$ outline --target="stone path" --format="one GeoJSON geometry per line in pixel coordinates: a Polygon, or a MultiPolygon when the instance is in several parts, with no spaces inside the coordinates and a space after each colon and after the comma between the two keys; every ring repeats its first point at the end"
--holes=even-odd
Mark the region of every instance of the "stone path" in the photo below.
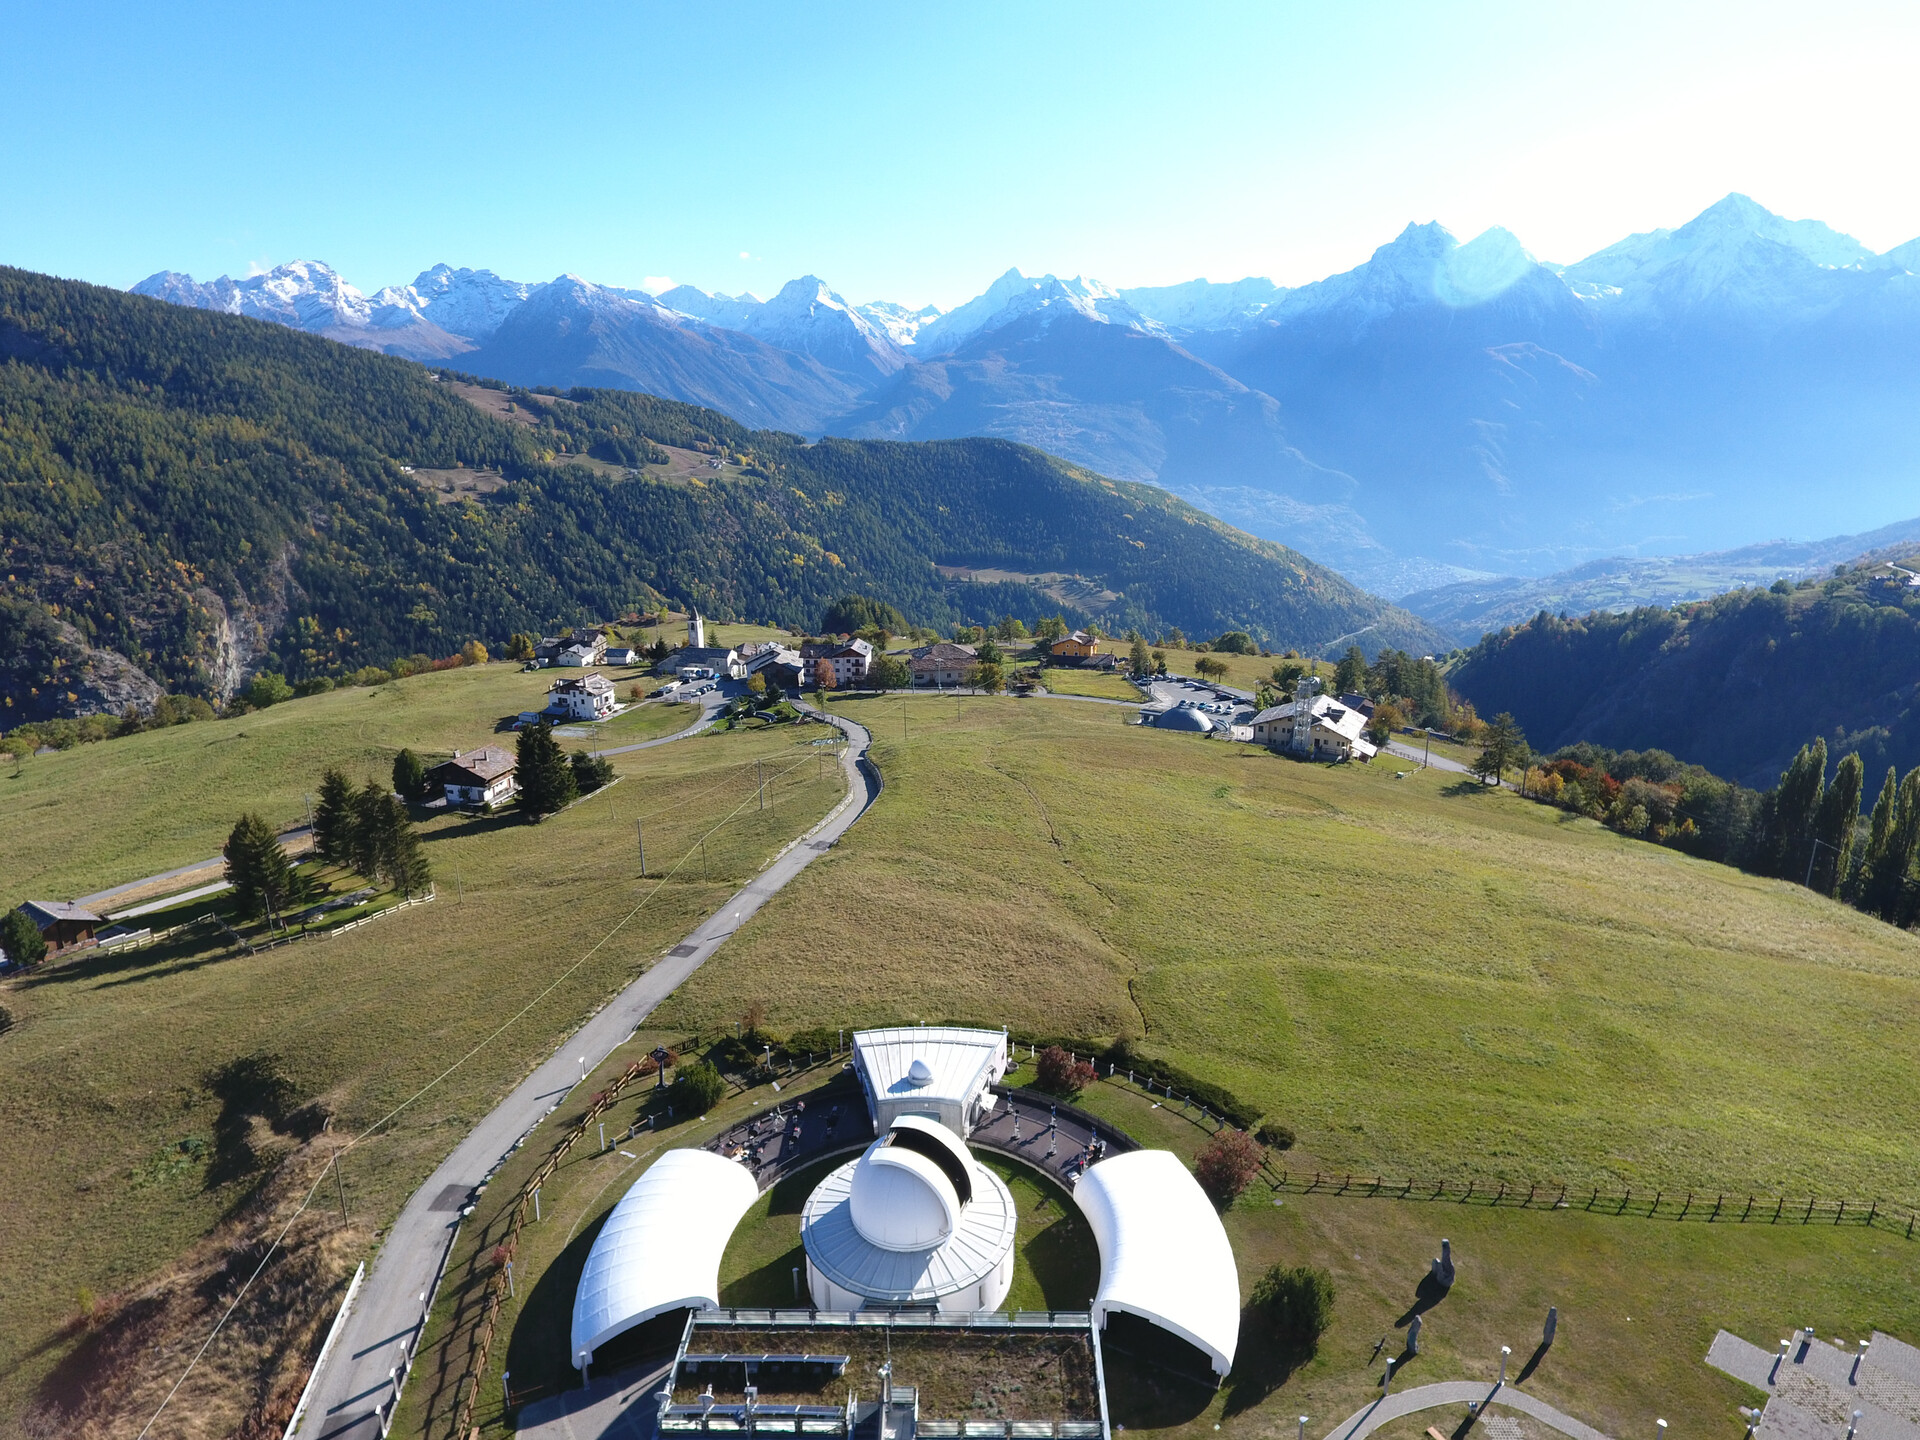
{"type": "MultiPolygon", "coordinates": [[[[1484,1380],[1433,1383],[1390,1394],[1360,1410],[1329,1432],[1325,1440],[1359,1440],[1390,1421],[1427,1409],[1464,1406],[1469,1403],[1489,1404],[1523,1413],[1574,1440],[1610,1440],[1599,1431],[1509,1384],[1489,1386],[1484,1380]]],[[[1487,1432],[1498,1440],[1513,1440],[1511,1433],[1504,1437],[1498,1436],[1492,1423],[1502,1417],[1487,1416],[1487,1432]]]]}

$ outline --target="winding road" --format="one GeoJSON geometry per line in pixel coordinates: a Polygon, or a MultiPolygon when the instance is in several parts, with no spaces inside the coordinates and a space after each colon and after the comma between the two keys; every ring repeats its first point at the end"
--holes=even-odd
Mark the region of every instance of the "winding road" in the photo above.
{"type": "MultiPolygon", "coordinates": [[[[310,1385],[307,1405],[292,1435],[308,1440],[350,1436],[357,1440],[381,1434],[382,1416],[395,1396],[394,1375],[403,1373],[471,1193],[508,1151],[722,944],[819,854],[831,847],[877,798],[881,782],[866,753],[872,739],[863,726],[831,713],[823,717],[849,738],[841,759],[850,790],[838,807],[782,853],[672,950],[605,1005],[480,1121],[409,1200],[383,1241],[373,1265],[310,1385]]],[[[716,705],[708,705],[699,722],[679,734],[602,753],[623,753],[697,734],[711,723],[716,705]]]]}

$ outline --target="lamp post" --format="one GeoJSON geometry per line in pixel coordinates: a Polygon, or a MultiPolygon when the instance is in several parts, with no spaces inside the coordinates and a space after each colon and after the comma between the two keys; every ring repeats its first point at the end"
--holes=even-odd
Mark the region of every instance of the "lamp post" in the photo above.
{"type": "Polygon", "coordinates": [[[1498,1383],[1496,1388],[1505,1386],[1507,1366],[1511,1353],[1511,1347],[1503,1345],[1500,1352],[1501,1356],[1500,1374],[1498,1383]]]}
{"type": "Polygon", "coordinates": [[[1298,1416],[1298,1434],[1299,1440],[1305,1440],[1306,1427],[1310,1418],[1305,1415],[1298,1416]]]}

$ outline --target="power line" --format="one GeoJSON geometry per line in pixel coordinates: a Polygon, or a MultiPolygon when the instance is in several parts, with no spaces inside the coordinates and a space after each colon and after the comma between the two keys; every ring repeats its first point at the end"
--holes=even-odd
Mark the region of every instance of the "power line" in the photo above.
{"type": "MultiPolygon", "coordinates": [[[[424,1086],[334,1152],[333,1162],[385,1127],[495,1041],[591,959],[641,911],[692,856],[693,846],[606,934],[522,1008],[424,1086]]],[[[135,1438],[143,1440],[184,1384],[272,1258],[294,1224],[309,1207],[326,1173],[324,1167],[316,1179],[180,1376],[135,1438]]],[[[701,844],[755,802],[750,796],[702,835],[701,844]]],[[[774,778],[790,773],[805,763],[802,759],[774,778]]]]}

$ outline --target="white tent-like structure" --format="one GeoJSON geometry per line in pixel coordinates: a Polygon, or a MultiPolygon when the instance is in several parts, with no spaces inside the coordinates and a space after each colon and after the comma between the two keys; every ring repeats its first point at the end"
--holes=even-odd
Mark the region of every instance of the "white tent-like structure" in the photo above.
{"type": "Polygon", "coordinates": [[[1112,1312],[1129,1313],[1181,1337],[1207,1355],[1217,1376],[1229,1374],[1237,1344],[1240,1304],[1236,1263],[1219,1216],[1191,1173],[1171,1151],[1146,1150],[1114,1155],[1087,1169],[1073,1192],[1094,1233],[1101,1259],[1101,1279],[1092,1310],[1095,1325],[1103,1327],[1112,1312]]]}
{"type": "Polygon", "coordinates": [[[742,1165],[700,1148],[670,1150],[641,1175],[608,1217],[591,1249],[576,1291],[571,1330],[571,1353],[577,1369],[586,1367],[599,1345],[655,1316],[680,1308],[706,1309],[718,1305],[718,1268],[733,1231],[759,1194],[753,1175],[742,1165]]]}

